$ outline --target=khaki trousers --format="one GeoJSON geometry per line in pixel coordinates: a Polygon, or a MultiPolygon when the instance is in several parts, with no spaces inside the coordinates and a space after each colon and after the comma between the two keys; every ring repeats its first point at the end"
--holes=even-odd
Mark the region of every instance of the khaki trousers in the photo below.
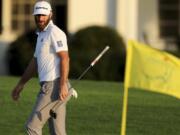
{"type": "MultiPolygon", "coordinates": [[[[66,113],[66,105],[67,101],[60,105],[56,111],[57,116],[56,119],[50,117],[49,112],[51,108],[52,110],[53,105],[60,101],[59,98],[59,79],[56,79],[56,80],[48,82],[41,82],[41,88],[39,94],[38,94],[36,102],[31,115],[30,116],[26,124],[26,128],[28,135],[42,135],[42,129],[45,123],[48,121],[50,132],[51,135],[66,135],[65,121],[66,113]]],[[[68,87],[70,87],[69,83],[68,85],[67,83],[68,87]]]]}

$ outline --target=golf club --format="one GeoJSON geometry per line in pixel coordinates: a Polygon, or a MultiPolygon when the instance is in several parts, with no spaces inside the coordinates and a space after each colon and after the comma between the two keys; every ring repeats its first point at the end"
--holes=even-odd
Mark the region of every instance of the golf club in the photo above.
{"type": "MultiPolygon", "coordinates": [[[[76,79],[77,81],[81,80],[82,77],[86,74],[88,70],[94,66],[105,53],[110,47],[108,46],[106,46],[101,52],[91,63],[88,67],[89,68],[85,68],[87,69],[76,79]]],[[[52,118],[56,119],[57,116],[56,111],[57,109],[64,101],[58,101],[51,109],[49,113],[52,118]]],[[[68,95],[65,100],[66,101],[70,99],[71,96],[73,96],[77,98],[77,93],[72,87],[72,85],[69,89],[68,95]]]]}

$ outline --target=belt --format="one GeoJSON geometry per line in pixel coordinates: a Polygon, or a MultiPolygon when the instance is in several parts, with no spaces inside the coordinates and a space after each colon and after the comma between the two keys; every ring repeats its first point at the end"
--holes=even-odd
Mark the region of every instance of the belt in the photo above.
{"type": "Polygon", "coordinates": [[[46,83],[52,83],[59,80],[60,78],[59,77],[51,81],[42,81],[40,82],[40,86],[42,86],[46,83]]]}

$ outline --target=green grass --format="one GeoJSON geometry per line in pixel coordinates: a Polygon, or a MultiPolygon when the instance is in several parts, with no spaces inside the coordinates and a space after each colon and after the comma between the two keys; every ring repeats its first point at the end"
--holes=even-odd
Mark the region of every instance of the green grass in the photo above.
{"type": "MultiPolygon", "coordinates": [[[[67,131],[68,135],[120,135],[121,118],[123,91],[123,87],[122,83],[114,82],[83,81],[80,81],[75,87],[79,95],[78,100],[71,99],[67,106],[67,131]]],[[[180,135],[180,100],[169,96],[150,92],[131,89],[129,92],[128,110],[127,119],[127,135],[180,135]]],[[[24,128],[24,124],[30,113],[35,100],[39,89],[38,80],[35,78],[30,81],[26,86],[23,92],[22,92],[20,100],[16,103],[11,99],[10,95],[13,88],[17,82],[19,78],[15,77],[0,77],[0,135],[25,135],[24,128]]],[[[43,135],[48,135],[48,129],[46,124],[43,130],[43,135]]],[[[70,82],[75,83],[75,80],[70,82]]]]}

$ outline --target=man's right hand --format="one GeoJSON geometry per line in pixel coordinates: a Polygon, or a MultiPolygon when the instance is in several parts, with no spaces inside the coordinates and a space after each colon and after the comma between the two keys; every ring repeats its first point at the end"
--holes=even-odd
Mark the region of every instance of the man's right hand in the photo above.
{"type": "Polygon", "coordinates": [[[22,91],[23,87],[22,85],[17,85],[13,90],[11,94],[13,100],[16,101],[18,100],[20,96],[20,92],[22,91]]]}

